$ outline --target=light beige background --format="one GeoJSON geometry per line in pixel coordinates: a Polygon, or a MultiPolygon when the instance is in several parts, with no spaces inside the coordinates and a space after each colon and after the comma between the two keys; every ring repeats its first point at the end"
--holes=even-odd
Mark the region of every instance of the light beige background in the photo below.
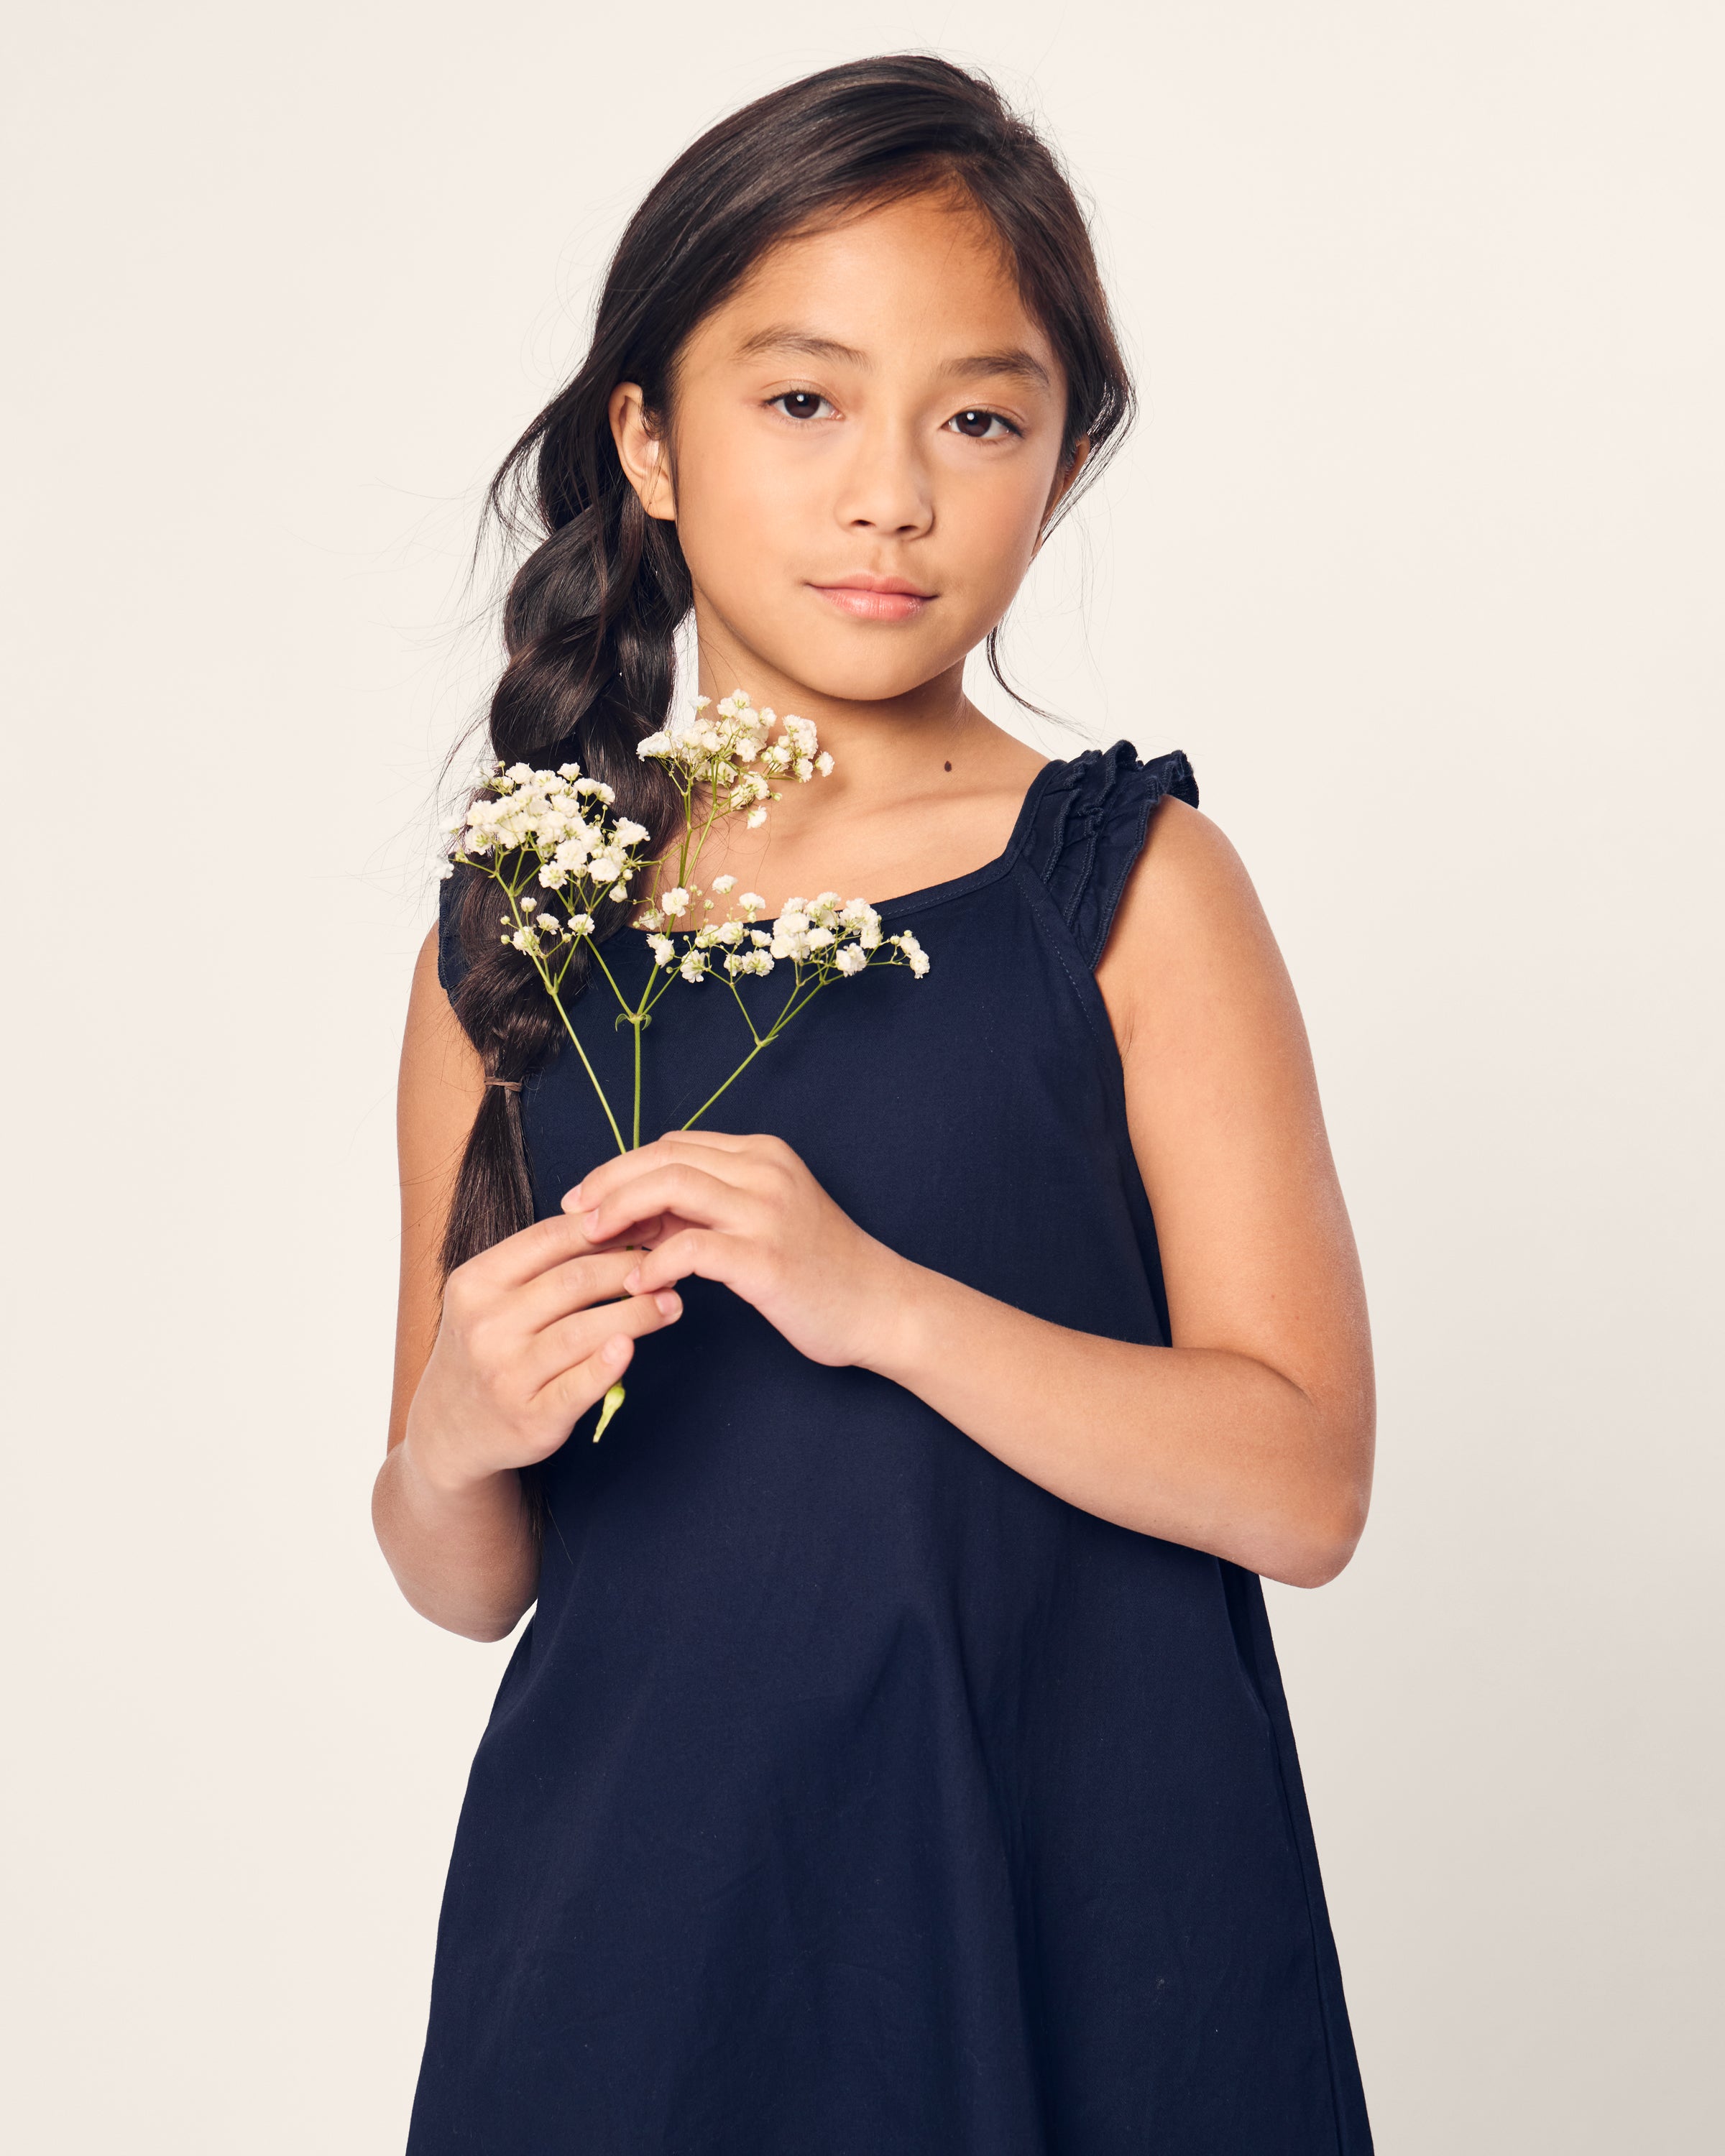
{"type": "Polygon", "coordinates": [[[1718,889],[1725,358],[1720,141],[1725,14],[1651,0],[879,5],[853,35],[817,9],[310,3],[34,8],[12,27],[7,120],[7,756],[9,1423],[5,2138],[19,2151],[357,2156],[400,2146],[420,2041],[438,1898],[466,1766],[505,1656],[438,1634],[399,1601],[370,1537],[366,1500],[383,1439],[393,1287],[393,1079],[410,959],[432,911],[430,780],[490,663],[459,587],[479,484],[575,356],[593,277],[630,206],[676,147],[747,95],[834,58],[921,42],[989,65],[1045,119],[1089,187],[1147,403],[1137,442],[1024,601],[1010,644],[1022,679],[1085,730],[1039,740],[1183,745],[1256,877],[1301,991],[1372,1290],[1383,1381],[1381,1471],[1368,1540],[1337,1584],[1272,1597],[1368,2087],[1384,2156],[1697,2150],[1717,2134],[1719,1474],[1718,889]]]}

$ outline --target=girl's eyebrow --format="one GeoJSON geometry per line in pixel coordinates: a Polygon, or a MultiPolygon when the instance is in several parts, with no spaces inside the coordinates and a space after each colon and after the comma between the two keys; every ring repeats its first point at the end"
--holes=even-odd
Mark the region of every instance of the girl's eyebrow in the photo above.
{"type": "MultiPolygon", "coordinates": [[[[738,346],[740,357],[773,352],[794,353],[868,369],[872,364],[865,353],[835,340],[790,326],[773,326],[756,332],[738,346]]],[[[1053,387],[1047,368],[1030,352],[1015,347],[944,362],[937,372],[946,379],[991,376],[1028,380],[1046,389],[1053,387]]]]}
{"type": "Polygon", "coordinates": [[[939,372],[947,377],[983,376],[1004,377],[1029,381],[1050,390],[1053,386],[1048,370],[1032,353],[1021,348],[1014,348],[975,355],[945,363],[939,372]]]}
{"type": "Polygon", "coordinates": [[[792,327],[776,326],[762,330],[744,341],[738,348],[740,357],[782,351],[866,367],[870,364],[865,354],[839,341],[792,327]]]}

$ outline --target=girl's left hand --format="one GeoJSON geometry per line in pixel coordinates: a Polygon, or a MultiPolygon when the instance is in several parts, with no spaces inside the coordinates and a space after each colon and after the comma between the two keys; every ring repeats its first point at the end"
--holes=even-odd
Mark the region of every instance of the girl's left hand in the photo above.
{"type": "Polygon", "coordinates": [[[679,1132],[604,1163],[561,1201],[593,1244],[640,1243],[649,1246],[638,1268],[623,1283],[626,1292],[645,1296],[692,1275],[725,1284],[759,1311],[800,1353],[826,1366],[870,1365],[879,1358],[906,1304],[912,1266],[860,1228],[829,1199],[793,1149],[775,1137],[679,1132]]]}

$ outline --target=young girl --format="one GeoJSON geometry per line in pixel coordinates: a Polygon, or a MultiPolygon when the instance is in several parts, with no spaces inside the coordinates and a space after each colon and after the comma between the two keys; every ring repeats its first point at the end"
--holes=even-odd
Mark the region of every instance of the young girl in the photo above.
{"type": "MultiPolygon", "coordinates": [[[[474,1765],[446,1892],[410,2148],[512,2156],[1360,2156],[1369,2133],[1259,1574],[1315,1587],[1347,1563],[1366,1516],[1373,1421],[1366,1313],[1297,1009],[1253,891],[1178,752],[1142,762],[1127,743],[1049,762],[988,721],[963,695],[965,656],[993,634],[1050,526],[1117,439],[1132,398],[1081,211],[1052,154],[982,80],[931,58],[834,68],[760,100],[696,141],[652,190],[618,248],[584,365],[512,451],[491,497],[528,489],[541,538],[511,588],[490,742],[505,763],[577,762],[665,844],[679,837],[679,798],[635,745],[672,716],[673,634],[692,607],[702,689],[812,720],[836,767],[748,824],[721,823],[703,863],[780,905],[801,891],[862,894],[930,953],[928,978],[880,967],[834,987],[685,1135],[678,1127],[737,1061],[738,1015],[723,988],[674,985],[647,1036],[644,1145],[622,1155],[531,967],[499,937],[495,886],[458,869],[414,978],[401,1079],[404,1250],[394,1414],[374,1513],[388,1561],[415,1609],[468,1637],[501,1640],[532,1604],[474,1765]],[[595,1445],[593,1413],[626,1368],[627,1409],[595,1445]]],[[[600,927],[626,991],[653,962],[623,904],[600,927]]],[[[598,1058],[618,1039],[592,995],[575,1007],[598,1058]]]]}

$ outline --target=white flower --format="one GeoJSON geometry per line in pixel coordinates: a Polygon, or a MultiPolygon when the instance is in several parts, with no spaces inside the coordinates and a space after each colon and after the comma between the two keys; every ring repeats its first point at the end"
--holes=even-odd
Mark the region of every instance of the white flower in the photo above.
{"type": "Polygon", "coordinates": [[[865,953],[856,943],[844,945],[836,953],[834,963],[839,972],[848,976],[855,974],[866,968],[868,962],[865,953]]]}
{"type": "Polygon", "coordinates": [[[756,916],[764,910],[765,900],[760,895],[752,891],[744,891],[739,896],[737,905],[747,918],[756,916]]]}
{"type": "Polygon", "coordinates": [[[649,947],[653,952],[656,966],[662,968],[670,966],[675,957],[675,948],[670,938],[661,934],[649,934],[647,939],[649,947]]]}
{"type": "Polygon", "coordinates": [[[725,969],[733,975],[751,974],[763,977],[771,973],[773,960],[769,952],[764,949],[731,952],[725,960],[725,969]]]}
{"type": "Polygon", "coordinates": [[[766,820],[767,811],[764,807],[757,806],[749,811],[745,819],[746,828],[756,829],[766,820]]]}
{"type": "Polygon", "coordinates": [[[660,911],[669,918],[676,919],[686,913],[691,902],[689,890],[678,885],[658,898],[657,903],[660,911]]]}
{"type": "Polygon", "coordinates": [[[887,940],[900,948],[906,957],[914,977],[922,978],[929,971],[930,961],[915,936],[909,932],[903,932],[887,940]]]}
{"type": "Polygon", "coordinates": [[[704,952],[691,951],[685,954],[680,964],[679,971],[683,979],[691,983],[698,983],[703,978],[707,969],[708,961],[704,952]]]}
{"type": "Polygon", "coordinates": [[[612,844],[628,849],[644,842],[651,835],[646,827],[629,819],[620,819],[614,829],[612,844]]]}
{"type": "Polygon", "coordinates": [[[644,759],[662,756],[671,752],[672,744],[669,734],[661,730],[654,732],[642,738],[637,744],[637,757],[644,759]]]}
{"type": "Polygon", "coordinates": [[[594,925],[593,916],[585,912],[570,916],[567,925],[570,932],[579,935],[588,935],[592,933],[594,925]]]}
{"type": "Polygon", "coordinates": [[[799,782],[807,783],[814,774],[814,764],[812,760],[806,757],[802,757],[796,759],[793,766],[793,773],[799,782]]]}
{"type": "Polygon", "coordinates": [[[536,906],[537,901],[531,896],[524,896],[519,902],[523,911],[531,911],[536,906]]]}
{"type": "Polygon", "coordinates": [[[834,759],[830,752],[823,751],[813,759],[814,769],[822,776],[829,775],[834,767],[834,759]]]}
{"type": "Polygon", "coordinates": [[[446,860],[439,864],[436,872],[439,880],[446,880],[453,875],[454,864],[453,860],[446,860]]]}
{"type": "Polygon", "coordinates": [[[721,896],[728,894],[735,886],[737,880],[734,875],[726,874],[716,879],[712,886],[713,891],[721,896]]]}
{"type": "Polygon", "coordinates": [[[585,873],[593,882],[608,885],[616,880],[623,873],[623,864],[614,857],[608,854],[600,854],[588,865],[585,873]]]}

